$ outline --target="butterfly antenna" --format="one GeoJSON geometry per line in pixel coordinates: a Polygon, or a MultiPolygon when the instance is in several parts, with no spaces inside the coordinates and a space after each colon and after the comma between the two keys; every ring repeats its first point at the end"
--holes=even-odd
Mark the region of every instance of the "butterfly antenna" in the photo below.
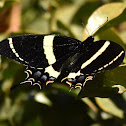
{"type": "Polygon", "coordinates": [[[83,26],[86,30],[89,36],[90,36],[90,34],[82,20],[81,21],[81,22],[83,26]]]}
{"type": "Polygon", "coordinates": [[[101,25],[94,30],[91,34],[91,36],[100,28],[108,22],[108,18],[107,16],[107,20],[101,25]]]}

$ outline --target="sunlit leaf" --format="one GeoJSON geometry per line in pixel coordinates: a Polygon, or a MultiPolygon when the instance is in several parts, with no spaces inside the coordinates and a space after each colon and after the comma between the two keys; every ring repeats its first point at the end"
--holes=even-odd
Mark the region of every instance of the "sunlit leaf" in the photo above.
{"type": "MultiPolygon", "coordinates": [[[[90,17],[89,16],[88,22],[86,26],[86,28],[89,32],[91,36],[93,34],[98,30],[99,30],[99,27],[108,23],[115,18],[116,18],[120,15],[121,15],[124,10],[126,6],[124,3],[120,2],[115,2],[117,3],[111,3],[104,5],[99,8],[94,12],[93,13],[90,17]],[[108,20],[107,22],[107,18],[108,16],[108,20]]],[[[84,39],[88,37],[89,35],[88,35],[86,30],[84,30],[84,39]]],[[[109,25],[112,27],[112,24],[109,25]]]]}
{"type": "Polygon", "coordinates": [[[123,118],[124,117],[124,113],[123,110],[122,110],[115,105],[117,104],[115,104],[108,98],[103,98],[105,99],[101,98],[95,98],[96,101],[100,108],[106,112],[110,113],[111,114],[120,118],[123,118]]]}
{"type": "Polygon", "coordinates": [[[52,104],[52,102],[42,93],[37,93],[35,96],[35,100],[40,103],[45,104],[51,106],[52,104]]]}

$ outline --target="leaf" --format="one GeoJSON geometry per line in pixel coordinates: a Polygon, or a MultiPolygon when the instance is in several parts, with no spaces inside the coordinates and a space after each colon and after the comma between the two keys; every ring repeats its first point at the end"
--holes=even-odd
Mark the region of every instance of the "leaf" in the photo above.
{"type": "MultiPolygon", "coordinates": [[[[105,24],[107,24],[112,20],[115,18],[116,18],[120,15],[121,15],[124,10],[126,6],[126,4],[125,4],[122,2],[117,2],[115,3],[111,3],[104,5],[100,7],[89,17],[88,22],[86,26],[86,28],[84,31],[84,38],[82,39],[86,39],[89,35],[88,35],[86,30],[87,29],[90,35],[91,35],[97,32],[101,27],[104,28],[102,27],[107,25],[105,24]],[[108,20],[107,22],[107,18],[108,16],[108,20]]],[[[112,23],[108,25],[112,27],[113,25],[112,23]]]]}
{"type": "Polygon", "coordinates": [[[73,17],[75,13],[79,8],[81,6],[78,6],[83,4],[83,0],[82,2],[77,4],[76,6],[76,4],[72,4],[68,6],[62,6],[56,10],[56,11],[53,18],[52,23],[52,29],[51,27],[52,31],[56,31],[57,27],[56,25],[57,21],[62,21],[64,25],[65,24],[68,24],[66,25],[70,24],[73,17]]]}
{"type": "Polygon", "coordinates": [[[115,85],[111,87],[118,87],[119,90],[118,93],[121,94],[125,92],[126,92],[126,88],[124,86],[120,85],[115,85]]]}
{"type": "Polygon", "coordinates": [[[116,106],[117,105],[113,103],[112,100],[111,100],[108,98],[95,98],[96,101],[100,108],[104,111],[111,114],[120,118],[123,118],[124,117],[124,113],[123,110],[122,110],[116,106]]]}
{"type": "Polygon", "coordinates": [[[121,85],[126,88],[126,66],[124,65],[122,65],[112,70],[108,71],[106,71],[104,76],[104,80],[103,80],[105,85],[108,86],[114,86],[116,84],[117,85],[121,85]]]}
{"type": "Polygon", "coordinates": [[[100,86],[96,86],[95,83],[92,82],[92,86],[91,84],[90,86],[88,82],[84,88],[83,88],[82,92],[80,92],[78,96],[82,98],[87,97],[99,97],[106,98],[116,94],[118,94],[119,89],[116,87],[112,87],[114,88],[110,87],[100,86]],[[94,83],[94,87],[93,85],[94,83]]]}
{"type": "MultiPolygon", "coordinates": [[[[66,28],[70,30],[67,31],[72,31],[72,35],[70,32],[70,34],[66,32],[65,35],[73,37],[74,36],[76,36],[74,37],[78,39],[82,38],[82,35],[81,35],[83,31],[83,29],[82,24],[81,26],[74,22],[75,21],[74,19],[75,17],[76,19],[75,14],[79,11],[80,7],[81,6],[86,2],[82,0],[80,1],[73,1],[76,2],[71,4],[71,5],[62,6],[56,10],[56,13],[55,11],[53,18],[52,16],[51,25],[51,30],[52,32],[61,31],[62,34],[62,31],[64,35],[64,29],[59,29],[62,28],[58,26],[60,25],[58,25],[60,21],[60,24],[65,24],[63,25],[68,27],[66,28]]],[[[81,24],[80,18],[79,19],[80,23],[78,24],[81,24]]]]}
{"type": "Polygon", "coordinates": [[[124,93],[126,90],[126,66],[124,65],[120,65],[120,66],[112,70],[103,72],[99,74],[96,75],[92,81],[88,81],[84,87],[80,95],[80,97],[97,97],[95,96],[102,97],[109,97],[116,94],[124,93]]]}
{"type": "Polygon", "coordinates": [[[95,40],[97,41],[98,40],[107,40],[112,41],[120,45],[125,49],[126,49],[126,44],[125,46],[124,41],[117,30],[115,28],[111,28],[109,29],[108,29],[102,32],[95,36],[95,40]]]}
{"type": "Polygon", "coordinates": [[[40,103],[45,104],[49,106],[52,106],[52,102],[50,101],[46,95],[43,95],[45,94],[40,92],[36,94],[34,98],[35,98],[35,101],[40,103]]]}

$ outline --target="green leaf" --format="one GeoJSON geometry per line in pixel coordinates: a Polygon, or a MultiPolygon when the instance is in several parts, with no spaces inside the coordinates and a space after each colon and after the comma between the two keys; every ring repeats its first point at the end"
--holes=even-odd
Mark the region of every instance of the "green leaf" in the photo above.
{"type": "Polygon", "coordinates": [[[125,4],[122,2],[117,2],[115,3],[111,3],[104,5],[100,7],[89,17],[87,25],[86,24],[86,28],[84,31],[84,39],[85,39],[90,35],[88,35],[86,30],[87,29],[90,34],[91,35],[97,32],[102,26],[102,29],[104,25],[107,29],[109,27],[107,26],[112,27],[113,25],[113,23],[109,22],[112,20],[122,14],[126,6],[126,4],[125,4]],[[107,22],[107,18],[108,16],[108,20],[107,22]],[[108,24],[108,26],[105,25],[108,24]]]}
{"type": "Polygon", "coordinates": [[[81,91],[80,97],[97,97],[95,96],[102,97],[109,97],[116,94],[124,93],[126,90],[126,66],[124,65],[122,65],[112,70],[104,72],[101,73],[96,75],[92,81],[88,81],[84,87],[82,93],[81,91]]]}
{"type": "Polygon", "coordinates": [[[112,41],[119,44],[120,45],[125,49],[126,49],[126,44],[125,46],[124,41],[117,30],[114,28],[109,28],[111,29],[107,29],[100,33],[96,36],[95,35],[95,40],[107,40],[112,41]]]}
{"type": "Polygon", "coordinates": [[[116,106],[117,105],[113,103],[112,100],[111,100],[108,98],[95,98],[96,101],[100,108],[104,111],[111,114],[120,118],[123,118],[124,117],[124,113],[123,110],[122,110],[116,106]]]}
{"type": "Polygon", "coordinates": [[[90,85],[89,82],[87,82],[85,87],[84,87],[82,91],[79,95],[79,97],[83,98],[86,97],[100,97],[104,98],[109,97],[113,95],[118,94],[119,89],[117,87],[113,88],[115,87],[112,88],[112,87],[99,86],[95,85],[97,84],[92,82],[90,85]]]}
{"type": "Polygon", "coordinates": [[[107,86],[120,85],[121,85],[126,88],[126,66],[124,65],[122,65],[112,70],[108,71],[105,72],[104,76],[104,80],[103,80],[105,85],[107,86]]]}

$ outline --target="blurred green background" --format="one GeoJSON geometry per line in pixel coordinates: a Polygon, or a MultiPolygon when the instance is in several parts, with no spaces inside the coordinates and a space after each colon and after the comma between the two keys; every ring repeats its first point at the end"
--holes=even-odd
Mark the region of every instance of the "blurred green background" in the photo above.
{"type": "MultiPolygon", "coordinates": [[[[73,89],[70,93],[68,85],[56,83],[48,86],[45,90],[40,90],[38,86],[32,86],[28,83],[24,84],[20,85],[21,82],[25,79],[26,76],[24,72],[25,68],[23,65],[1,56],[0,61],[0,126],[112,126],[126,126],[126,80],[126,58],[121,65],[113,70],[104,72],[97,74],[93,81],[87,82],[81,96],[82,98],[78,97],[79,89],[73,89]],[[19,85],[17,88],[11,89],[14,85],[19,85]]],[[[68,36],[84,41],[89,35],[93,35],[95,38],[95,40],[99,40],[104,39],[113,41],[121,45],[126,49],[126,0],[0,0],[0,41],[7,37],[14,35],[30,33],[31,34],[56,34],[68,36]],[[85,26],[82,25],[82,21],[83,23],[85,26]]]]}

